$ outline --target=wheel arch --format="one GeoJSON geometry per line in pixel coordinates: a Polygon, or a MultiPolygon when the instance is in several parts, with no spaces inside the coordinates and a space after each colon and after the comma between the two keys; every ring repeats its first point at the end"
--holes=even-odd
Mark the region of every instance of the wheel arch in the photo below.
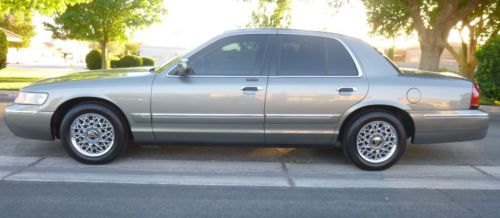
{"type": "Polygon", "coordinates": [[[341,121],[341,125],[338,129],[338,133],[336,141],[340,146],[348,126],[359,116],[363,114],[375,111],[384,111],[393,114],[396,118],[400,120],[404,127],[407,134],[408,138],[414,139],[415,133],[415,125],[413,120],[409,113],[405,110],[403,108],[391,105],[381,104],[375,104],[373,105],[367,105],[356,108],[349,112],[347,116],[341,121]]]}
{"type": "Polygon", "coordinates": [[[117,105],[110,101],[102,98],[94,97],[79,97],[70,99],[59,105],[55,111],[51,119],[50,126],[52,134],[54,138],[60,138],[60,126],[63,119],[65,115],[70,109],[79,104],[86,103],[95,103],[107,106],[117,113],[118,116],[125,122],[126,128],[129,132],[129,137],[133,137],[131,131],[130,124],[127,118],[123,112],[117,105]]]}

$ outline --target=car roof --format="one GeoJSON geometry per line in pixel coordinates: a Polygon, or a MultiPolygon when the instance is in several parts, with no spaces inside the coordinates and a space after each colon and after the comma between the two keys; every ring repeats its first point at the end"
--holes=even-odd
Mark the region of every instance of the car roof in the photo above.
{"type": "Polygon", "coordinates": [[[296,29],[274,28],[245,28],[243,29],[236,29],[223,32],[221,35],[228,35],[251,34],[283,34],[302,35],[319,36],[323,37],[346,38],[354,38],[356,37],[347,36],[342,34],[330,32],[322,31],[304,30],[300,29],[296,29]]]}

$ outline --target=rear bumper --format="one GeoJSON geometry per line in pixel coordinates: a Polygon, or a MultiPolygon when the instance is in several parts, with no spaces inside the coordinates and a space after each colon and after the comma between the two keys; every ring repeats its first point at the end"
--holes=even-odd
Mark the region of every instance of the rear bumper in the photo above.
{"type": "Polygon", "coordinates": [[[489,122],[489,117],[487,113],[479,110],[448,110],[442,111],[438,110],[436,111],[414,112],[410,112],[410,115],[413,119],[415,126],[415,135],[412,142],[421,144],[430,143],[455,142],[460,141],[479,140],[484,138],[487,133],[489,122]]]}
{"type": "Polygon", "coordinates": [[[5,121],[8,127],[15,135],[20,137],[32,139],[49,140],[53,140],[50,124],[53,112],[45,112],[39,111],[39,106],[35,105],[24,105],[14,104],[5,108],[5,121]]]}

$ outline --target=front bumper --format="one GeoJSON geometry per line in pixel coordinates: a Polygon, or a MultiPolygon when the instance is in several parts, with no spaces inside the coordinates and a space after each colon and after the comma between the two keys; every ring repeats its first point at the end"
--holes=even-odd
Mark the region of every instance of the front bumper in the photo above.
{"type": "Polygon", "coordinates": [[[20,137],[32,139],[49,140],[53,140],[53,136],[51,130],[51,119],[54,112],[47,112],[39,111],[39,106],[35,105],[27,105],[13,104],[7,107],[6,106],[4,113],[5,121],[8,127],[15,135],[20,137]]]}
{"type": "Polygon", "coordinates": [[[415,135],[413,138],[412,142],[421,144],[430,143],[436,143],[451,142],[475,140],[483,139],[487,133],[489,122],[489,117],[487,113],[479,110],[438,110],[434,111],[414,112],[409,112],[415,124],[415,135]]]}

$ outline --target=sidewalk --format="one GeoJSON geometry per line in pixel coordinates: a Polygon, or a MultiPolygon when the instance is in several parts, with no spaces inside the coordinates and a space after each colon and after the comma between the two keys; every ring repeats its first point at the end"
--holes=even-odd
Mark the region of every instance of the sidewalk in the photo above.
{"type": "Polygon", "coordinates": [[[87,165],[81,164],[69,158],[55,157],[26,157],[0,156],[0,173],[1,181],[29,181],[62,182],[108,183],[129,184],[154,184],[187,185],[240,186],[302,187],[341,188],[393,188],[456,189],[500,190],[500,166],[485,166],[407,165],[398,164],[387,170],[374,172],[361,170],[350,164],[304,164],[281,162],[258,162],[159,160],[139,159],[124,159],[105,165],[87,165]]]}
{"type": "Polygon", "coordinates": [[[488,113],[500,113],[500,106],[492,106],[486,105],[482,105],[481,104],[480,109],[488,113]]]}

